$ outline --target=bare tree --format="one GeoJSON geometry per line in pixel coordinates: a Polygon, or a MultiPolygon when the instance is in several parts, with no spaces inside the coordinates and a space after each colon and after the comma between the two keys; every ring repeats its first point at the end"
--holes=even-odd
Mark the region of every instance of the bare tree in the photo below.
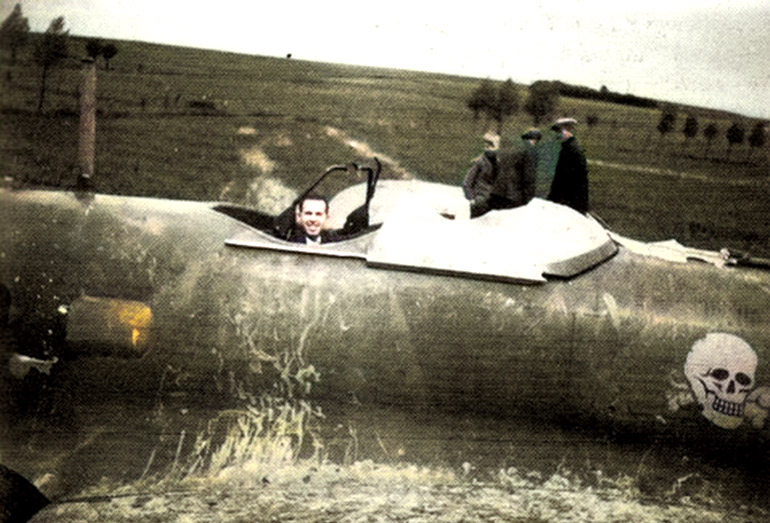
{"type": "Polygon", "coordinates": [[[12,11],[0,26],[0,44],[11,49],[11,63],[15,65],[17,56],[17,50],[27,44],[30,30],[28,19],[23,16],[20,4],[16,4],[12,11]]]}
{"type": "Polygon", "coordinates": [[[69,31],[64,31],[64,17],[57,17],[50,24],[47,30],[38,41],[35,47],[34,54],[35,61],[42,69],[40,93],[37,111],[41,112],[43,107],[46,88],[46,83],[49,70],[61,60],[67,56],[68,51],[69,31]]]}

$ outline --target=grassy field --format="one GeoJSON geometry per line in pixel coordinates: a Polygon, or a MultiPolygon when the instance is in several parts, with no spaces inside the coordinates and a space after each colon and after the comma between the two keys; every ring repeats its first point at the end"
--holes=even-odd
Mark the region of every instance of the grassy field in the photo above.
{"type": "MultiPolygon", "coordinates": [[[[109,71],[99,68],[96,174],[93,181],[98,192],[243,203],[275,211],[331,164],[370,161],[373,152],[385,160],[384,177],[412,177],[459,185],[472,158],[482,151],[482,136],[491,123],[475,119],[464,103],[481,79],[425,73],[279,59],[130,42],[116,42],[119,50],[109,71]]],[[[328,466],[303,469],[304,461],[267,483],[256,473],[257,483],[202,481],[202,485],[181,485],[187,492],[160,491],[156,496],[122,496],[115,503],[67,504],[57,508],[84,520],[99,512],[102,519],[129,520],[163,519],[154,512],[178,513],[180,506],[192,514],[189,521],[210,520],[214,509],[222,520],[246,520],[258,513],[309,520],[322,511],[333,522],[350,513],[349,521],[377,519],[484,520],[494,516],[521,521],[564,520],[615,521],[618,509],[630,520],[670,521],[745,520],[722,511],[672,504],[685,495],[672,489],[672,497],[654,505],[631,489],[588,487],[556,475],[539,481],[518,477],[515,471],[477,482],[451,473],[436,480],[419,475],[415,480],[395,465],[374,473],[366,463],[344,468],[328,466]]],[[[723,132],[736,120],[749,130],[754,122],[740,116],[698,109],[700,128],[713,121],[721,132],[709,149],[702,135],[687,143],[682,134],[683,115],[672,134],[661,139],[655,128],[661,112],[563,97],[558,113],[585,122],[588,115],[598,115],[598,125],[579,127],[578,136],[589,157],[592,209],[618,233],[646,240],[677,239],[689,245],[715,249],[728,246],[770,258],[770,154],[767,147],[753,151],[744,143],[729,152],[723,132]]],[[[43,114],[37,114],[40,70],[32,64],[28,48],[13,67],[4,49],[0,66],[0,163],[7,185],[71,188],[77,176],[78,85],[81,77],[80,61],[71,58],[52,71],[43,114]]],[[[505,124],[503,144],[519,144],[518,135],[532,123],[527,115],[519,112],[505,124]]],[[[556,144],[550,136],[541,145],[541,170],[552,169],[556,144]]],[[[73,40],[70,52],[80,55],[83,40],[73,40]]],[[[331,191],[359,181],[338,179],[331,191]]],[[[519,87],[522,100],[526,97],[526,86],[519,87]]]]}
{"type": "MultiPolygon", "coordinates": [[[[253,56],[122,41],[108,71],[99,64],[97,144],[95,187],[100,192],[204,200],[224,200],[266,207],[262,193],[269,190],[292,194],[332,164],[368,160],[372,152],[386,158],[384,177],[410,176],[459,185],[471,159],[481,151],[481,135],[492,125],[474,117],[464,102],[481,79],[398,70],[362,67],[253,56]]],[[[598,125],[581,125],[577,133],[590,162],[591,203],[594,212],[621,234],[647,240],[675,238],[690,245],[716,249],[726,246],[770,257],[770,154],[767,146],[754,151],[745,142],[729,151],[724,131],[736,120],[750,130],[755,121],[735,115],[692,108],[702,128],[714,121],[721,132],[709,147],[702,136],[687,141],[681,132],[685,111],[681,111],[675,132],[662,138],[656,130],[660,111],[562,97],[557,115],[570,115],[585,123],[587,115],[597,115],[598,125]]],[[[36,114],[40,71],[31,61],[28,48],[13,67],[4,49],[0,81],[0,158],[4,175],[18,185],[73,186],[77,172],[78,85],[81,77],[79,61],[70,57],[51,73],[43,114],[36,114]]],[[[522,111],[506,122],[502,142],[517,145],[520,132],[531,125],[531,118],[522,111]]],[[[543,170],[551,169],[554,145],[550,136],[541,144],[543,170]]],[[[72,39],[70,53],[79,56],[84,48],[82,40],[72,39]]],[[[333,191],[353,182],[339,178],[333,191]]],[[[265,210],[275,211],[287,197],[265,210]]],[[[521,99],[526,98],[526,87],[521,85],[521,99]]]]}

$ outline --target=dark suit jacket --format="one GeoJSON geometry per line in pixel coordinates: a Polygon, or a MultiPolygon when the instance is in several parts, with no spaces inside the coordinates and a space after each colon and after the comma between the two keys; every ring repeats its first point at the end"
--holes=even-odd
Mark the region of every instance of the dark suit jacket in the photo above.
{"type": "MultiPolygon", "coordinates": [[[[336,231],[332,230],[322,230],[320,234],[321,240],[321,244],[332,243],[340,240],[340,236],[336,231]]],[[[299,230],[294,232],[289,239],[290,242],[297,243],[306,244],[307,236],[303,230],[299,230]]]]}
{"type": "Polygon", "coordinates": [[[507,202],[509,207],[516,207],[527,204],[533,197],[535,193],[536,175],[536,169],[535,158],[524,150],[505,150],[498,153],[498,174],[492,188],[491,194],[507,202]]]}
{"type": "Polygon", "coordinates": [[[569,206],[585,214],[588,210],[588,175],[586,158],[573,135],[562,143],[548,200],[569,206]]]}

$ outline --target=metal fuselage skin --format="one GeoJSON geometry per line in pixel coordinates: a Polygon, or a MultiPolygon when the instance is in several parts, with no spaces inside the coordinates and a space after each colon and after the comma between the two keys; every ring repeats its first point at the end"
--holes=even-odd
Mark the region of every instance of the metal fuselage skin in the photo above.
{"type": "MultiPolygon", "coordinates": [[[[726,432],[703,419],[697,406],[677,408],[675,395],[686,394],[683,366],[693,344],[709,332],[733,332],[752,346],[758,358],[754,385],[770,385],[770,274],[756,270],[719,268],[699,263],[678,264],[635,254],[621,248],[617,255],[576,277],[529,285],[370,267],[362,260],[226,246],[225,239],[250,227],[213,209],[208,203],[56,192],[3,190],[0,196],[2,219],[0,275],[11,296],[10,323],[16,337],[14,350],[45,361],[56,357],[52,372],[65,376],[71,402],[152,401],[160,391],[187,395],[199,402],[218,395],[269,392],[276,388],[317,401],[357,402],[458,411],[470,409],[488,413],[622,426],[641,433],[666,429],[726,432]]],[[[767,442],[767,426],[745,422],[737,430],[767,442]]]]}

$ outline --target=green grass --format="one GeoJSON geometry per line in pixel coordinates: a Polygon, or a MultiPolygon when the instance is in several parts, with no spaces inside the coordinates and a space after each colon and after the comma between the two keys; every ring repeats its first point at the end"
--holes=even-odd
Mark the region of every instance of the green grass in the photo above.
{"type": "MultiPolygon", "coordinates": [[[[472,158],[482,150],[480,137],[492,124],[474,119],[464,102],[481,79],[428,73],[262,57],[132,42],[120,42],[110,71],[99,68],[96,176],[96,190],[109,193],[249,203],[248,188],[255,178],[264,174],[280,179],[285,186],[298,191],[331,164],[368,160],[327,131],[333,128],[385,155],[418,178],[459,185],[472,158]],[[274,163],[269,173],[246,161],[247,153],[259,150],[274,163]],[[254,129],[252,134],[238,133],[241,128],[254,129]]],[[[673,133],[661,138],[656,129],[660,111],[562,97],[559,113],[585,122],[587,115],[598,115],[599,123],[591,128],[581,124],[578,135],[590,160],[635,167],[590,166],[592,209],[619,233],[647,240],[674,238],[691,245],[717,249],[726,245],[770,257],[770,160],[767,146],[753,151],[745,142],[729,151],[724,132],[733,121],[740,121],[748,132],[755,121],[735,115],[695,108],[701,129],[714,121],[721,131],[710,147],[702,136],[686,141],[681,131],[684,109],[673,133]],[[642,172],[639,168],[665,170],[670,175],[642,172]]],[[[79,60],[68,59],[52,72],[43,115],[36,114],[40,70],[32,63],[28,48],[13,67],[5,51],[0,72],[0,158],[4,175],[21,185],[72,186],[77,174],[77,95],[81,72],[79,60]]],[[[502,143],[517,144],[520,132],[531,125],[531,118],[521,111],[505,123],[502,143]]],[[[72,39],[71,52],[79,55],[84,46],[81,39],[72,39]]],[[[331,185],[331,191],[343,188],[351,181],[340,178],[331,185]]],[[[544,154],[541,169],[551,169],[554,163],[544,154]]],[[[542,145],[543,153],[554,150],[549,137],[542,145]]],[[[387,164],[383,177],[398,175],[387,164]]],[[[522,101],[527,88],[520,86],[522,101]]]]}
{"type": "Polygon", "coordinates": [[[592,177],[591,194],[593,209],[614,229],[627,236],[649,240],[674,238],[686,245],[703,248],[718,249],[723,246],[765,255],[769,254],[768,233],[770,226],[769,195],[766,184],[729,184],[720,180],[708,181],[659,175],[631,173],[620,170],[594,166],[591,170],[592,177]]]}

